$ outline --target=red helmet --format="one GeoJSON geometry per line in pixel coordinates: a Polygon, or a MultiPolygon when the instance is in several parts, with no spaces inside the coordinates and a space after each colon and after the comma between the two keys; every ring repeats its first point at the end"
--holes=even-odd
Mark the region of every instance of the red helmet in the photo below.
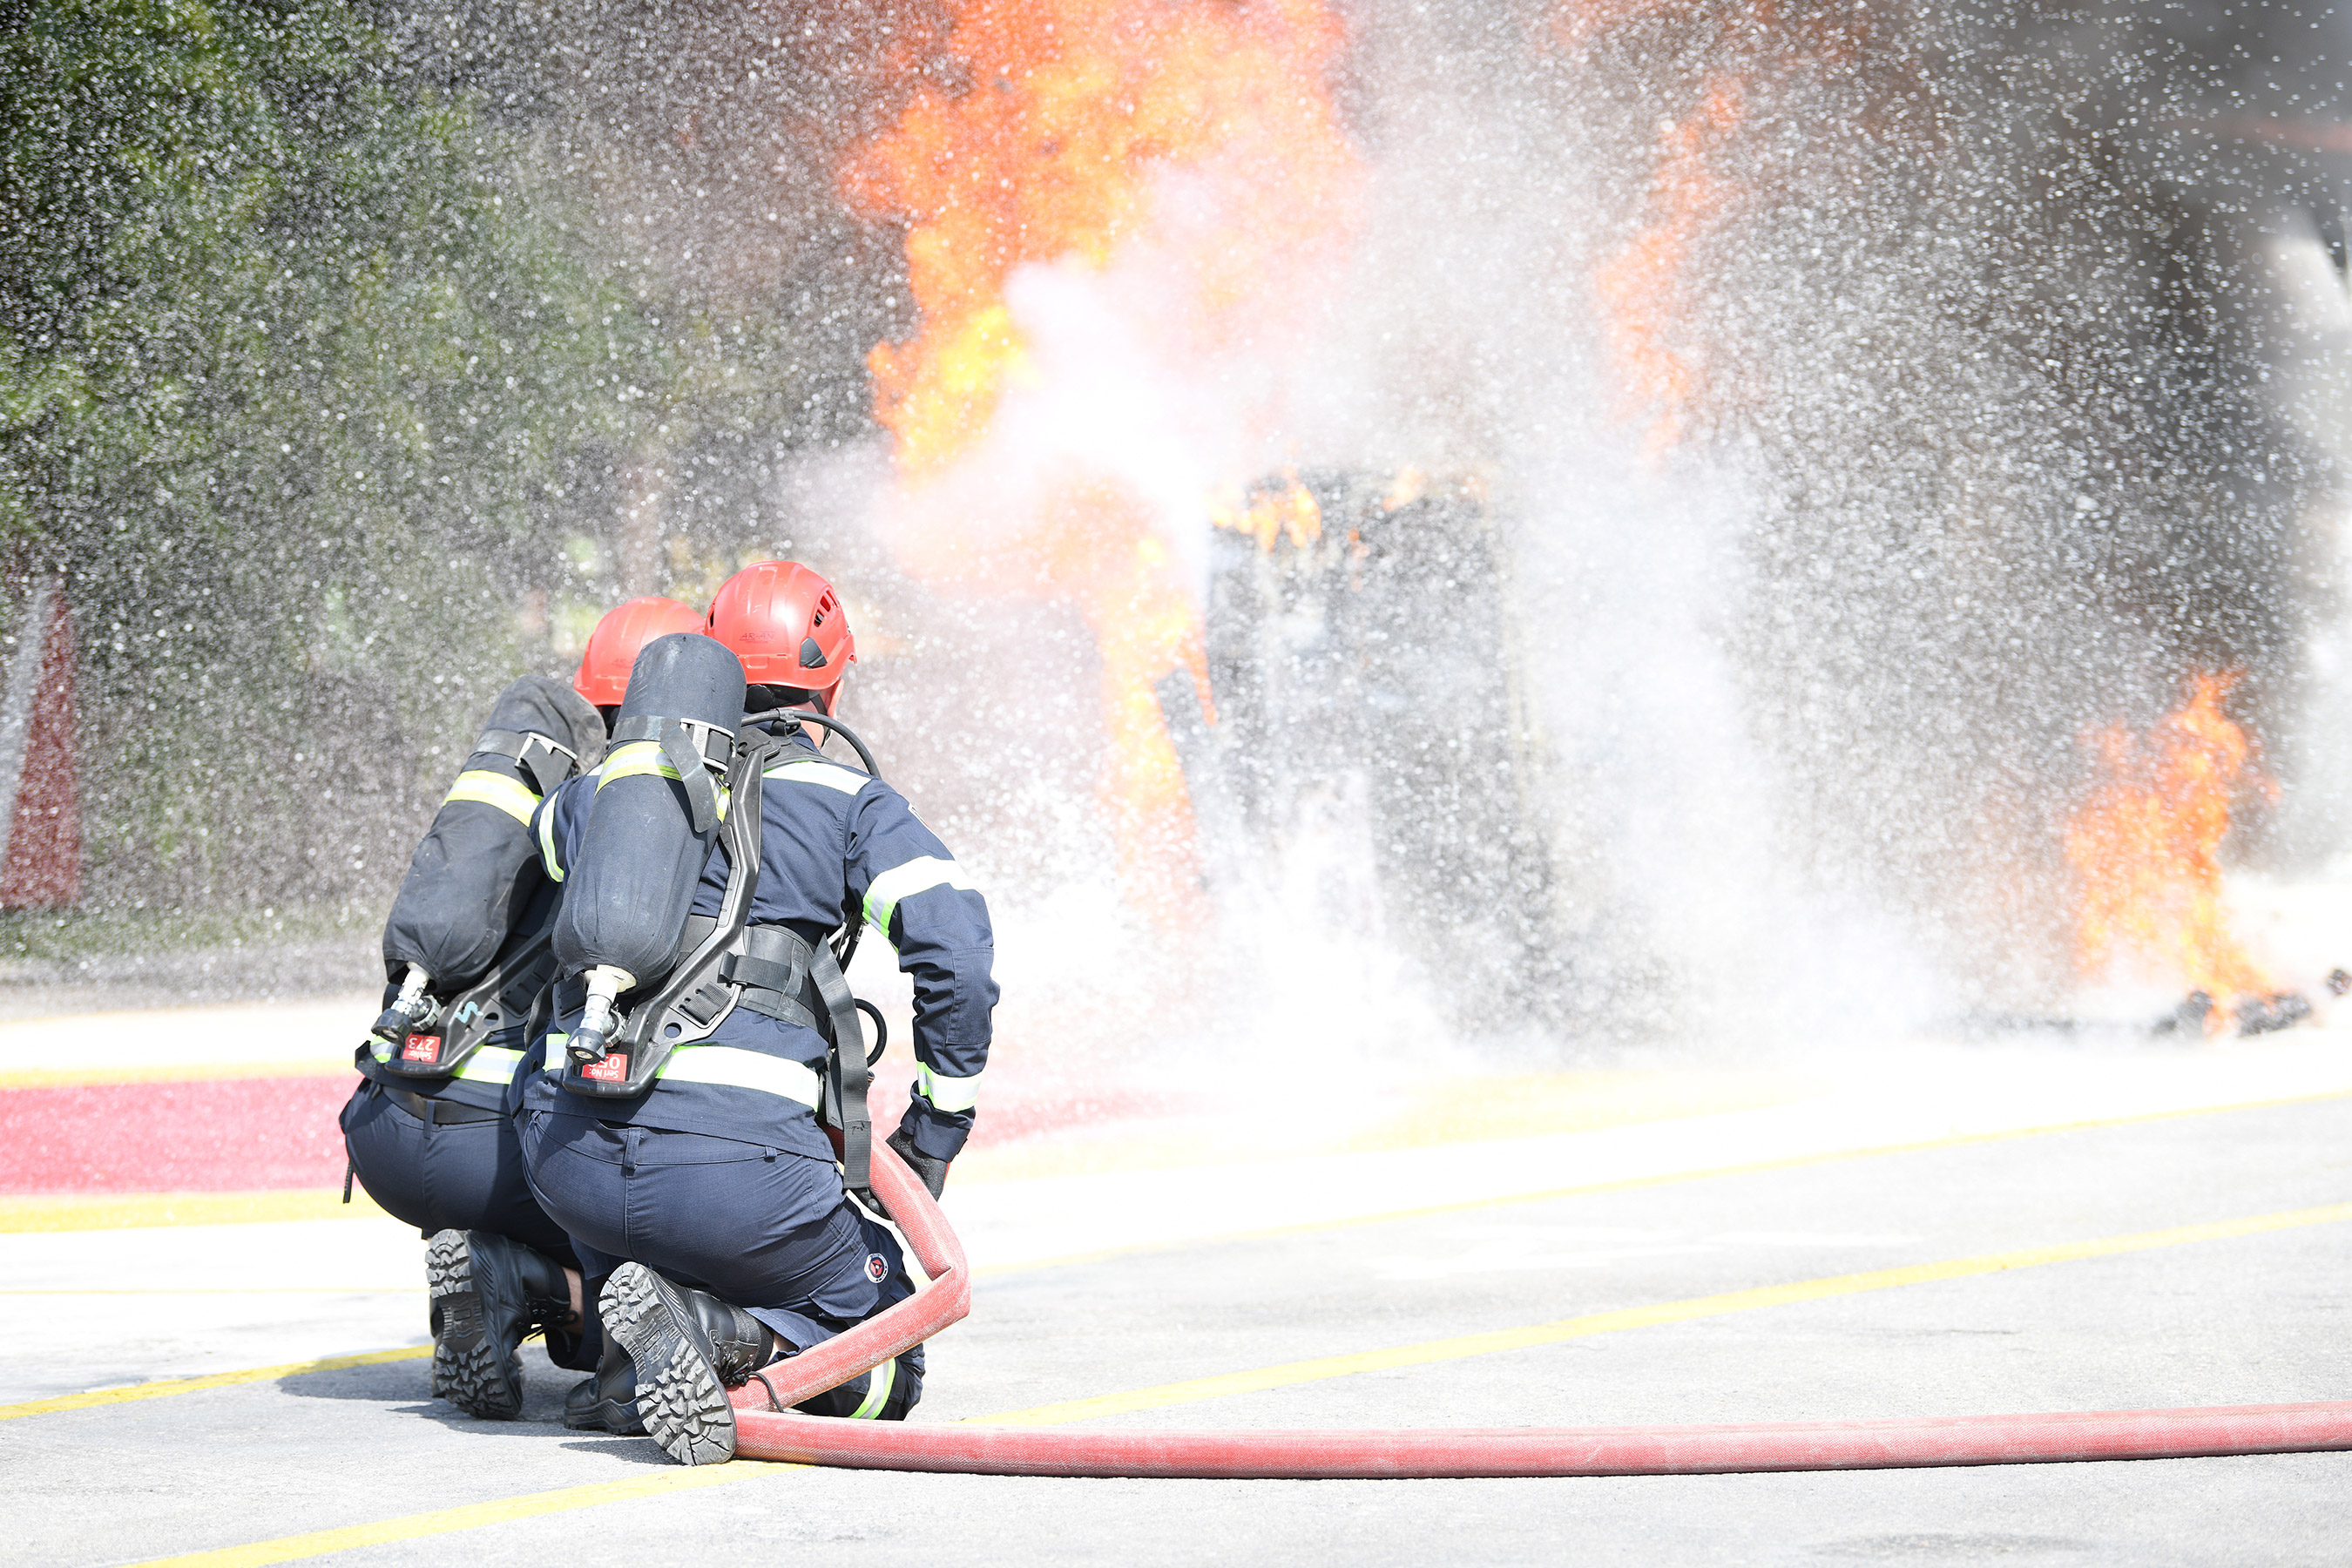
{"type": "Polygon", "coordinates": [[[684,604],[661,596],[642,596],[626,601],[604,615],[590,636],[574,682],[575,689],[594,706],[606,707],[621,704],[636,656],[648,642],[667,635],[702,632],[703,619],[684,604]]]}
{"type": "Polygon", "coordinates": [[[740,658],[747,683],[823,692],[831,690],[856,659],[855,640],[837,595],[826,579],[798,563],[767,560],[742,569],[720,587],[710,606],[706,631],[740,658]]]}

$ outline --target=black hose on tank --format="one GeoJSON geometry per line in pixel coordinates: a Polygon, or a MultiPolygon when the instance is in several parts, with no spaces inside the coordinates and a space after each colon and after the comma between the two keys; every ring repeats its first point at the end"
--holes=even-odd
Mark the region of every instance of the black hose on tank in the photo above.
{"type": "Polygon", "coordinates": [[[829,716],[804,710],[780,708],[748,716],[744,721],[746,727],[764,728],[778,721],[793,724],[814,723],[840,735],[852,745],[870,776],[880,779],[882,775],[872,752],[854,730],[842,721],[829,716]]]}

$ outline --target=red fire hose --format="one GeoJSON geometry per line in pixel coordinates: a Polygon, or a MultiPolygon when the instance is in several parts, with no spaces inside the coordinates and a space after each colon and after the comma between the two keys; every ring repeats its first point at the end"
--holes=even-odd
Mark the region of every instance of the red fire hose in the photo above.
{"type": "Polygon", "coordinates": [[[1431,1479],[1649,1475],[1901,1468],[2225,1456],[2352,1449],[2352,1403],[1812,1423],[1641,1427],[1346,1430],[1124,1431],[861,1422],[802,1416],[787,1407],[858,1375],[961,1319],[970,1308],[969,1268],[960,1243],[921,1184],[892,1152],[877,1142],[873,1152],[874,1186],[931,1279],[916,1295],[821,1346],[764,1371],[763,1379],[735,1392],[740,1457],[850,1468],[1009,1475],[1192,1479],[1431,1479]]]}

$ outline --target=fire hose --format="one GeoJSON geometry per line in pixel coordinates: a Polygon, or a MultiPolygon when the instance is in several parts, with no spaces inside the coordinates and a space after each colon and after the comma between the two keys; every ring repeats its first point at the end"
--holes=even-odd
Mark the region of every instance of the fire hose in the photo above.
{"type": "Polygon", "coordinates": [[[878,1423],[799,1415],[788,1407],[867,1372],[961,1319],[971,1307],[970,1271],[961,1243],[920,1182],[887,1145],[873,1148],[873,1187],[929,1278],[915,1294],[820,1346],[773,1366],[735,1394],[739,1457],[836,1467],[996,1475],[1192,1479],[1429,1479],[1580,1477],[1913,1468],[2229,1456],[2352,1449],[2352,1402],[1808,1423],[1606,1427],[1366,1430],[1100,1431],[1077,1428],[878,1423]]]}

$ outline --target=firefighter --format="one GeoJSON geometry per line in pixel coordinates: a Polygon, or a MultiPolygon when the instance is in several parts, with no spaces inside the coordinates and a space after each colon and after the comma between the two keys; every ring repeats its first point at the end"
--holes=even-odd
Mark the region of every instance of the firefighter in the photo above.
{"type": "MultiPolygon", "coordinates": [[[[842,605],[824,579],[797,563],[765,562],[730,578],[713,601],[704,638],[666,638],[641,654],[612,752],[597,776],[571,780],[540,806],[538,832],[551,876],[594,885],[569,892],[554,941],[568,978],[558,989],[558,1021],[523,1089],[521,1142],[532,1188],[604,1285],[605,1361],[579,1397],[635,1412],[666,1451],[688,1465],[730,1458],[736,1434],[727,1391],[772,1361],[811,1348],[912,1293],[898,1241],[851,1201],[819,1110],[842,1131],[850,1187],[865,1186],[864,1042],[829,941],[861,919],[892,945],[913,983],[917,1083],[891,1143],[937,1194],[971,1129],[995,1000],[990,914],[970,879],[895,788],[822,753],[808,731],[836,712],[856,646],[842,605]],[[652,809],[681,822],[709,789],[691,747],[729,748],[715,731],[728,704],[751,714],[789,710],[776,751],[741,753],[760,765],[756,818],[736,799],[725,831],[757,834],[750,888],[735,883],[731,852],[709,853],[712,813],[692,810],[699,838],[670,834],[686,872],[679,899],[665,907],[652,809]],[[698,1018],[703,1038],[663,1052],[637,1022],[698,1018]],[[695,953],[665,983],[667,957],[618,963],[621,951],[695,953]]],[[[920,1398],[920,1347],[799,1408],[816,1415],[898,1420],[920,1398]]]]}
{"type": "Polygon", "coordinates": [[[384,931],[387,1009],[356,1060],[363,1079],[341,1115],[351,1173],[382,1208],[430,1237],[427,1269],[435,1341],[432,1392],[478,1417],[512,1418],[520,1409],[520,1342],[537,1328],[546,1331],[550,1355],[561,1364],[593,1367],[602,1346],[570,1241],[529,1193],[508,1102],[531,1014],[555,973],[547,937],[560,889],[545,877],[529,831],[532,810],[555,784],[602,760],[608,724],[639,647],[655,637],[704,624],[688,605],[643,597],[621,605],[600,621],[572,685],[542,675],[521,678],[506,689],[413,858],[384,931]]]}

